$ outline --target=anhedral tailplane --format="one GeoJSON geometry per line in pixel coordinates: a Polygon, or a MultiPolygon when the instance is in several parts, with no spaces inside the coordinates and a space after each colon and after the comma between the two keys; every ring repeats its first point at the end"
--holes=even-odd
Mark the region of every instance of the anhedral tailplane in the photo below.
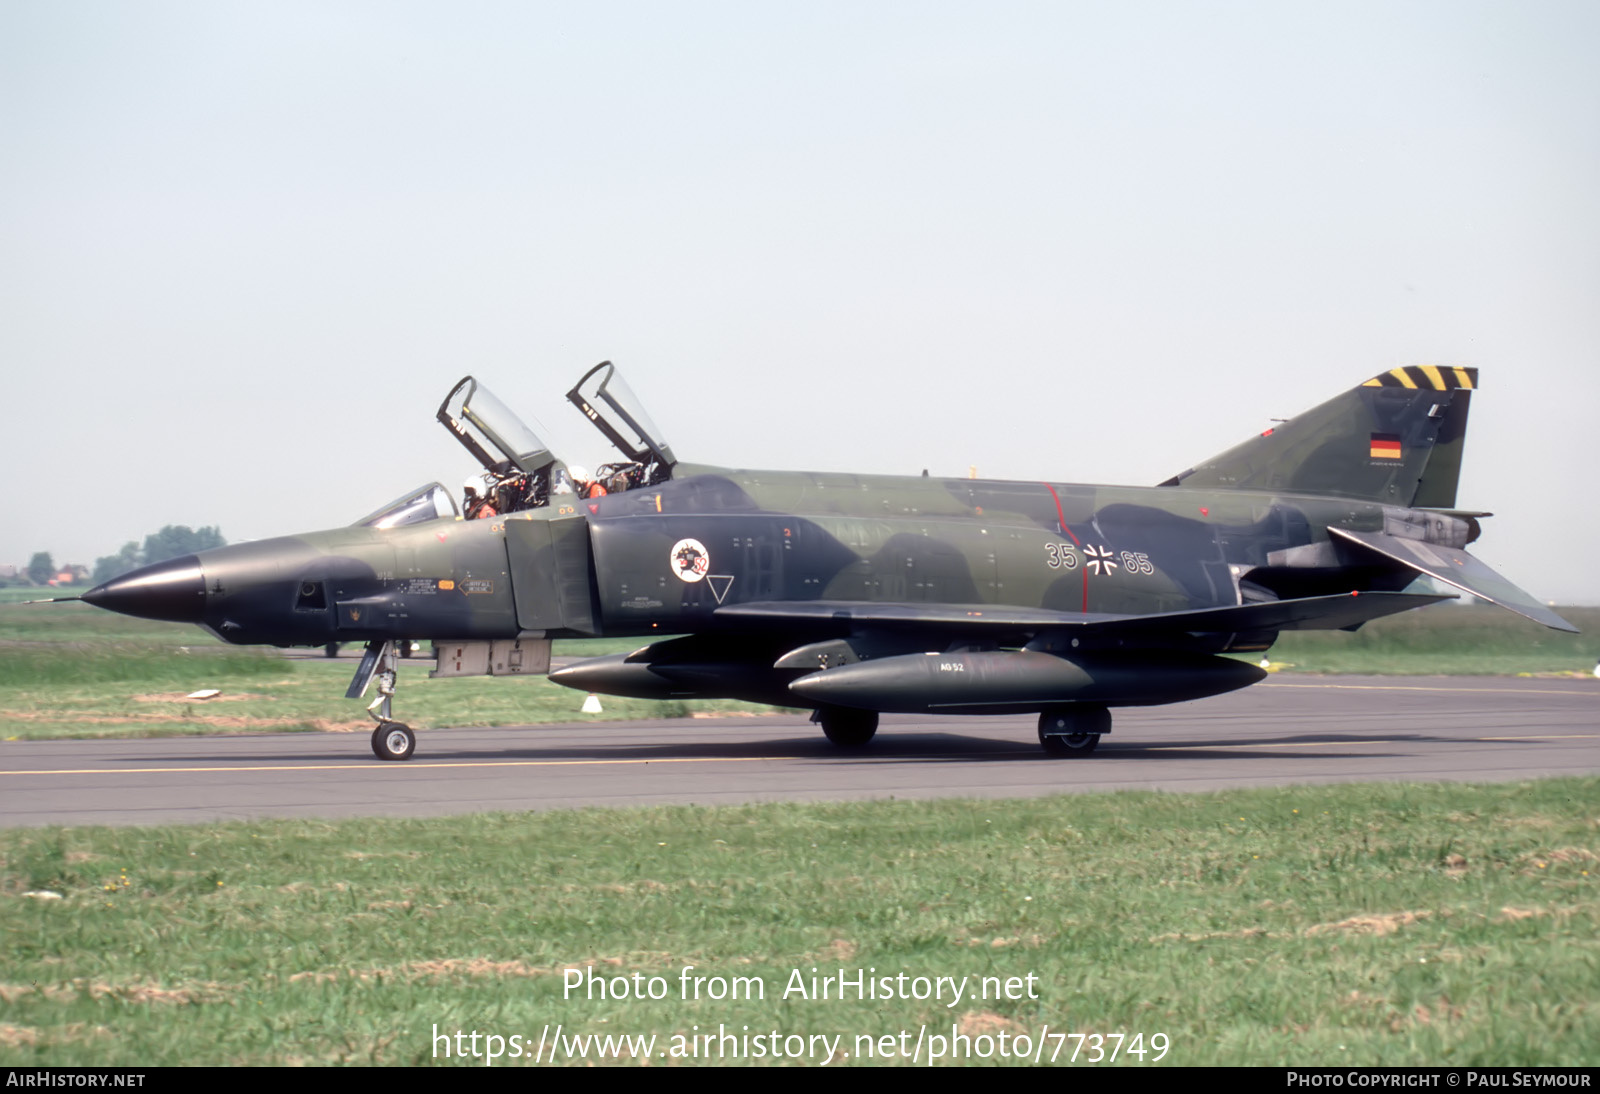
{"type": "Polygon", "coordinates": [[[1477,369],[1436,366],[1411,366],[1391,370],[1173,477],[1162,484],[1347,497],[1404,507],[1454,508],[1471,395],[1477,384],[1477,369]]]}
{"type": "Polygon", "coordinates": [[[1334,527],[1329,529],[1330,534],[1348,543],[1353,543],[1417,572],[1459,589],[1556,630],[1578,633],[1578,629],[1480,560],[1459,548],[1372,532],[1363,532],[1334,527]]]}

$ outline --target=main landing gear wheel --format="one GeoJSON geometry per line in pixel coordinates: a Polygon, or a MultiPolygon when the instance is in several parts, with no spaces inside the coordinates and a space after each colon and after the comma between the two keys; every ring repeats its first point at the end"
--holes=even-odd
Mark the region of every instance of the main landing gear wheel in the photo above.
{"type": "Polygon", "coordinates": [[[1038,732],[1041,745],[1049,755],[1059,757],[1081,757],[1093,753],[1099,744],[1101,735],[1111,730],[1111,716],[1109,710],[1103,706],[1085,705],[1043,711],[1040,716],[1038,732]]]}
{"type": "Polygon", "coordinates": [[[879,717],[877,712],[845,708],[822,708],[815,713],[814,720],[819,722],[827,739],[836,746],[843,748],[859,748],[869,743],[876,733],[879,717]]]}
{"type": "Polygon", "coordinates": [[[374,753],[379,759],[389,761],[407,761],[414,753],[416,742],[414,732],[407,726],[401,723],[389,722],[379,724],[372,734],[371,742],[374,753]]]}

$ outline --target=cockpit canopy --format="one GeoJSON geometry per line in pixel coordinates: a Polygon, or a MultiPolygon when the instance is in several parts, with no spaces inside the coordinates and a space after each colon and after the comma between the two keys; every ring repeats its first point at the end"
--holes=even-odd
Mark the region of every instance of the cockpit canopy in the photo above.
{"type": "Polygon", "coordinates": [[[452,496],[441,484],[434,482],[406,493],[355,522],[353,526],[387,529],[439,519],[454,518],[460,514],[452,496]]]}
{"type": "Polygon", "coordinates": [[[583,376],[567,396],[628,459],[655,469],[652,482],[667,477],[676,460],[662,434],[643,410],[642,405],[623,380],[612,363],[605,360],[583,376]]]}
{"type": "Polygon", "coordinates": [[[657,484],[670,478],[676,457],[609,360],[589,370],[567,396],[623,455],[623,461],[601,464],[592,477],[583,471],[583,481],[575,481],[546,445],[503,404],[470,375],[460,379],[440,406],[436,417],[487,471],[480,488],[469,482],[463,503],[468,520],[487,515],[500,515],[543,507],[553,494],[579,494],[587,498],[657,484]]]}
{"type": "Polygon", "coordinates": [[[453,388],[439,408],[437,418],[479,461],[486,470],[498,477],[518,472],[533,477],[548,470],[557,458],[535,434],[486,388],[469,375],[465,377],[453,388]]]}

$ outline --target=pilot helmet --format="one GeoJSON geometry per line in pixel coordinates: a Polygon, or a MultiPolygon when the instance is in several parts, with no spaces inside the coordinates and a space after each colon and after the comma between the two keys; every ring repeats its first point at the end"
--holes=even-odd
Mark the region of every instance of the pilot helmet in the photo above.
{"type": "Polygon", "coordinates": [[[484,482],[482,476],[478,474],[466,476],[463,486],[464,493],[473,493],[481,495],[484,493],[484,482]]]}

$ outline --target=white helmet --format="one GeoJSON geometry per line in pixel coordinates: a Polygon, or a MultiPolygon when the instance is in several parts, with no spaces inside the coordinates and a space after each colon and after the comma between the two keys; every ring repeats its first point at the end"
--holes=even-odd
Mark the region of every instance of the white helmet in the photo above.
{"type": "Polygon", "coordinates": [[[482,494],[484,491],[484,482],[482,474],[474,474],[466,477],[463,486],[464,492],[470,492],[482,494]]]}
{"type": "Polygon", "coordinates": [[[591,477],[588,470],[579,465],[568,465],[567,472],[570,478],[575,482],[589,482],[591,477]]]}

